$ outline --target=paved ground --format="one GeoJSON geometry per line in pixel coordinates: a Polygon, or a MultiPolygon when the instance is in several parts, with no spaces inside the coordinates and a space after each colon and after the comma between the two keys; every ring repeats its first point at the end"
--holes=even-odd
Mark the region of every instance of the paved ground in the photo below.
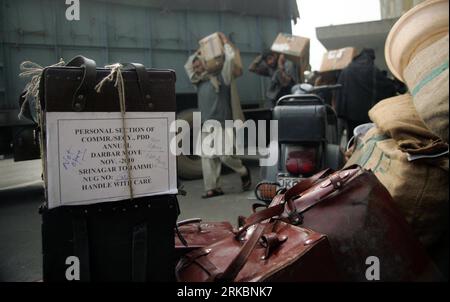
{"type": "MultiPolygon", "coordinates": [[[[10,159],[0,160],[0,281],[34,281],[42,279],[41,234],[41,218],[38,213],[38,209],[43,199],[43,184],[40,180],[41,168],[39,160],[15,163],[10,159]]],[[[223,189],[226,195],[209,199],[200,199],[203,189],[203,180],[185,181],[183,183],[188,195],[179,197],[181,212],[180,219],[199,217],[212,221],[228,220],[235,225],[238,215],[248,215],[251,211],[251,204],[255,202],[253,191],[241,192],[240,185],[240,178],[234,174],[228,174],[223,176],[223,189]]],[[[255,166],[251,169],[254,182],[256,182],[260,170],[255,166]]]]}

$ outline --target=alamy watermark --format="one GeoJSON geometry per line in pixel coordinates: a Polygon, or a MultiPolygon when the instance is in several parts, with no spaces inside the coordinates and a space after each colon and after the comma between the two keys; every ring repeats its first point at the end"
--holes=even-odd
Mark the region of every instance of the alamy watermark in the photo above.
{"type": "Polygon", "coordinates": [[[270,120],[269,125],[270,130],[269,135],[269,140],[267,141],[268,128],[266,120],[258,120],[257,123],[251,119],[244,122],[240,120],[226,120],[223,124],[216,120],[207,120],[202,123],[200,112],[194,112],[192,126],[185,120],[177,120],[172,123],[169,128],[170,132],[176,134],[170,143],[170,151],[175,155],[193,155],[204,156],[251,155],[260,156],[260,166],[272,166],[276,164],[278,160],[278,120],[270,120]]]}
{"type": "Polygon", "coordinates": [[[79,281],[80,279],[80,261],[78,257],[74,256],[69,256],[68,258],[67,256],[65,263],[65,264],[69,266],[66,268],[65,274],[66,280],[71,281],[79,281]]]}
{"type": "Polygon", "coordinates": [[[370,265],[366,268],[365,276],[368,281],[379,281],[380,279],[380,261],[378,257],[374,256],[368,256],[366,260],[366,265],[370,265]]]}
{"type": "Polygon", "coordinates": [[[65,13],[65,16],[68,21],[79,21],[80,19],[80,1],[78,0],[66,0],[65,2],[68,6],[65,13]]]}

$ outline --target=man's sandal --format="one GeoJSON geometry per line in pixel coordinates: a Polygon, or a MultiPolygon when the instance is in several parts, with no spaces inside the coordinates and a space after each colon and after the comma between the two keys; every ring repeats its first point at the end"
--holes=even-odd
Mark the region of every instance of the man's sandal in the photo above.
{"type": "Polygon", "coordinates": [[[214,190],[210,190],[206,192],[202,195],[202,199],[203,197],[204,199],[213,197],[218,196],[224,195],[224,192],[220,189],[212,189],[214,190]]]}

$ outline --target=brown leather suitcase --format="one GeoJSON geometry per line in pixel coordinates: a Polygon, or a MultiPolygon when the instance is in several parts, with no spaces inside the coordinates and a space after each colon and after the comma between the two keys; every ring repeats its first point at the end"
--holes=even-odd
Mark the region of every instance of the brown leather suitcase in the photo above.
{"type": "Polygon", "coordinates": [[[235,235],[226,238],[206,247],[198,248],[183,256],[177,265],[176,270],[177,281],[183,282],[228,281],[237,282],[255,282],[259,281],[278,282],[321,281],[335,281],[339,279],[328,241],[326,236],[308,229],[298,227],[279,221],[270,221],[271,212],[257,220],[265,220],[261,223],[248,223],[235,235]]]}
{"type": "Polygon", "coordinates": [[[358,166],[352,166],[346,169],[328,175],[330,171],[325,171],[310,178],[284,193],[281,198],[274,199],[270,206],[283,210],[282,219],[287,222],[314,230],[327,235],[339,270],[345,280],[358,281],[367,281],[366,272],[368,268],[367,258],[375,255],[379,260],[380,281],[440,281],[442,277],[418,240],[413,234],[410,227],[395,206],[391,197],[386,189],[378,180],[373,173],[358,166]]]}
{"type": "Polygon", "coordinates": [[[233,227],[229,222],[202,222],[202,218],[193,218],[191,219],[184,220],[177,222],[177,227],[175,230],[175,249],[176,259],[177,263],[182,256],[191,251],[198,248],[202,248],[212,244],[225,238],[234,236],[233,227]]]}

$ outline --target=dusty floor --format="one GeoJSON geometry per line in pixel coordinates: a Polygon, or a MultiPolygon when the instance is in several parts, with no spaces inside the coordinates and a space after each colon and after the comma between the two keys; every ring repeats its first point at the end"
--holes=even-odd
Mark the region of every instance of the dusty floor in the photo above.
{"type": "MultiPolygon", "coordinates": [[[[41,171],[40,161],[38,160],[15,163],[10,159],[2,159],[0,163],[0,281],[34,281],[42,279],[41,230],[41,218],[38,213],[38,209],[43,199],[43,184],[40,179],[41,171]]],[[[251,204],[255,202],[253,191],[242,192],[240,186],[240,178],[235,174],[230,173],[223,176],[223,188],[225,195],[208,199],[199,198],[203,192],[203,180],[183,181],[184,188],[187,192],[187,196],[180,196],[179,201],[181,212],[179,219],[198,217],[211,221],[218,221],[227,220],[236,225],[238,215],[248,215],[251,211],[251,204]]],[[[250,162],[254,187],[259,174],[259,168],[256,166],[257,162],[250,162]]]]}

